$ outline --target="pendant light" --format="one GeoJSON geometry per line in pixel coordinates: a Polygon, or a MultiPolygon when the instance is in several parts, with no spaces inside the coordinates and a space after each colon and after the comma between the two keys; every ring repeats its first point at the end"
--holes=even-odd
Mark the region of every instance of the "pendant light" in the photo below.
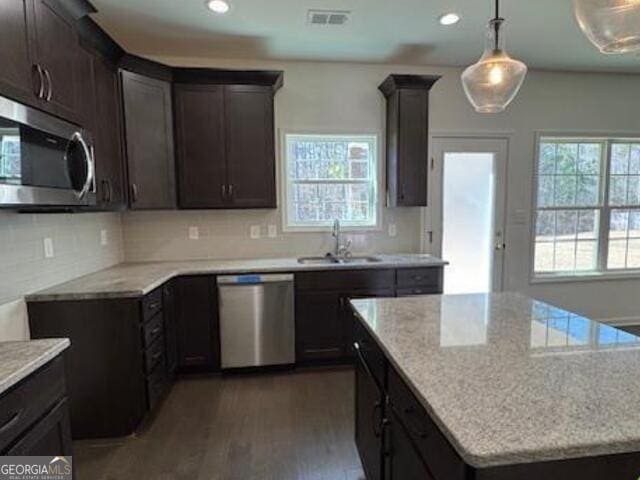
{"type": "Polygon", "coordinates": [[[640,50],[640,0],[574,0],[575,15],[581,29],[592,43],[604,54],[620,54],[640,50]]]}
{"type": "Polygon", "coordinates": [[[504,37],[500,31],[505,20],[499,16],[499,0],[495,0],[495,18],[489,22],[484,53],[477,63],[467,68],[463,73],[461,78],[465,93],[477,112],[484,113],[496,113],[504,111],[516,96],[524,81],[527,71],[527,67],[523,62],[513,59],[506,53],[504,45],[504,37]]]}

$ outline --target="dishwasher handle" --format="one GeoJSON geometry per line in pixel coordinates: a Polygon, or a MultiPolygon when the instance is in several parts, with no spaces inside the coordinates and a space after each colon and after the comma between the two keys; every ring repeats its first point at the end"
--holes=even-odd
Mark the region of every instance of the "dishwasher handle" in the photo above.
{"type": "Polygon", "coordinates": [[[245,285],[251,285],[271,283],[282,283],[293,282],[294,278],[293,274],[271,274],[267,275],[259,274],[248,274],[244,275],[217,276],[217,285],[236,285],[240,286],[245,285]]]}

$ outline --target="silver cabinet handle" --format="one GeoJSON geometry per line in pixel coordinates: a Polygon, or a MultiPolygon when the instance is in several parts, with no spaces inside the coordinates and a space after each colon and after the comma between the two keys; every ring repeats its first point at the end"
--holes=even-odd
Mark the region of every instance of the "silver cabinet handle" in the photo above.
{"type": "Polygon", "coordinates": [[[229,184],[231,185],[228,185],[229,197],[233,197],[233,184],[229,184]]]}
{"type": "Polygon", "coordinates": [[[94,165],[92,152],[82,136],[80,132],[75,132],[72,137],[70,141],[75,141],[79,143],[82,148],[87,169],[87,173],[84,185],[78,196],[81,199],[85,197],[89,192],[93,183],[94,179],[94,165]]]}
{"type": "Polygon", "coordinates": [[[44,74],[46,78],[48,87],[47,91],[46,100],[48,102],[50,102],[52,98],[52,94],[53,88],[51,76],[49,70],[45,68],[44,70],[44,74]]]}
{"type": "Polygon", "coordinates": [[[133,203],[136,203],[138,199],[138,189],[137,184],[133,183],[132,185],[131,183],[131,195],[132,199],[131,199],[133,203]]]}
{"type": "Polygon", "coordinates": [[[221,187],[222,194],[222,198],[225,199],[226,199],[227,193],[227,186],[223,184],[221,187]]]}
{"type": "Polygon", "coordinates": [[[43,99],[44,97],[45,82],[43,74],[43,68],[38,64],[33,64],[32,69],[38,76],[38,88],[34,89],[34,93],[38,99],[43,99]]]}

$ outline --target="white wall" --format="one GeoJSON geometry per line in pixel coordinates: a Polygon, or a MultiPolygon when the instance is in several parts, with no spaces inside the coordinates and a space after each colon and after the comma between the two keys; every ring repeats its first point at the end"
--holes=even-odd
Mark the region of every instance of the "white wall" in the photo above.
{"type": "MultiPolygon", "coordinates": [[[[529,75],[519,96],[506,113],[494,115],[477,115],[468,104],[459,82],[460,69],[433,67],[398,66],[366,64],[290,62],[258,62],[156,57],[172,65],[211,66],[225,68],[277,68],[285,71],[285,85],[276,98],[276,125],[278,129],[316,129],[320,131],[384,131],[384,102],[376,87],[390,73],[426,73],[444,75],[431,92],[431,129],[433,134],[477,134],[508,136],[510,144],[508,183],[507,241],[508,246],[505,270],[505,288],[524,292],[596,318],[607,319],[640,318],[640,280],[615,280],[533,285],[529,281],[530,224],[535,135],[536,131],[577,132],[640,133],[640,76],[532,71],[529,75]],[[520,224],[513,212],[525,210],[527,221],[520,224]]],[[[200,217],[211,237],[203,247],[185,241],[187,220],[182,214],[126,214],[124,222],[126,257],[130,259],[218,256],[221,252],[234,256],[247,256],[271,253],[317,253],[326,248],[326,235],[308,234],[291,234],[276,241],[247,241],[249,224],[254,223],[280,222],[280,213],[236,212],[199,212],[200,217]],[[159,238],[154,244],[145,233],[146,228],[159,238]]],[[[389,239],[384,231],[367,240],[365,250],[418,251],[421,214],[417,209],[403,210],[385,211],[385,217],[394,216],[398,226],[398,239],[389,239]]]]}
{"type": "Polygon", "coordinates": [[[27,338],[28,332],[26,325],[26,311],[22,300],[24,295],[110,266],[122,261],[124,257],[120,214],[111,213],[77,214],[20,214],[12,212],[0,212],[0,341],[5,340],[27,338]],[[45,258],[43,243],[45,237],[52,238],[54,249],[54,258],[45,258]],[[102,229],[107,231],[108,245],[101,245],[100,237],[102,229]]]}

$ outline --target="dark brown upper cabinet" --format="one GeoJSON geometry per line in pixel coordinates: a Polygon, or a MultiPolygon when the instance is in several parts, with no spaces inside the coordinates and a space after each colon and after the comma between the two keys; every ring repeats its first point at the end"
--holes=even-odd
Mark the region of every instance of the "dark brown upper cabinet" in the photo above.
{"type": "Polygon", "coordinates": [[[28,0],[3,0],[0,4],[0,57],[2,65],[0,69],[0,90],[2,95],[26,102],[32,102],[36,100],[33,83],[35,79],[32,75],[32,67],[30,62],[29,45],[29,32],[27,20],[28,16],[28,0]]]}
{"type": "MultiPolygon", "coordinates": [[[[209,208],[275,208],[277,204],[276,195],[275,164],[274,95],[282,81],[281,72],[275,72],[271,75],[259,76],[262,72],[251,72],[252,80],[264,84],[204,84],[178,83],[174,86],[179,196],[179,206],[186,209],[209,208]]],[[[236,77],[228,77],[232,72],[211,71],[206,72],[190,69],[178,73],[178,81],[200,80],[211,81],[242,81],[247,72],[234,72],[236,77]]]]}
{"type": "Polygon", "coordinates": [[[116,67],[106,60],[96,55],[93,60],[94,72],[95,92],[94,151],[96,166],[96,182],[98,206],[105,210],[119,210],[125,207],[126,201],[122,144],[121,138],[122,132],[120,101],[118,77],[116,67]]]}
{"type": "Polygon", "coordinates": [[[404,207],[427,206],[428,202],[427,184],[429,159],[428,134],[429,108],[429,91],[440,76],[402,75],[392,74],[378,87],[387,99],[386,161],[387,165],[387,205],[391,207],[404,207]]]}
{"type": "Polygon", "coordinates": [[[129,207],[134,210],[171,209],[176,207],[175,176],[171,83],[127,71],[121,69],[122,91],[125,125],[124,124],[129,187],[129,207]]]}
{"type": "Polygon", "coordinates": [[[77,102],[78,75],[77,71],[80,52],[77,33],[75,29],[75,21],[59,3],[52,0],[2,0],[0,7],[0,57],[2,61],[2,68],[0,74],[0,94],[37,107],[72,121],[80,121],[79,106],[77,102]]]}

